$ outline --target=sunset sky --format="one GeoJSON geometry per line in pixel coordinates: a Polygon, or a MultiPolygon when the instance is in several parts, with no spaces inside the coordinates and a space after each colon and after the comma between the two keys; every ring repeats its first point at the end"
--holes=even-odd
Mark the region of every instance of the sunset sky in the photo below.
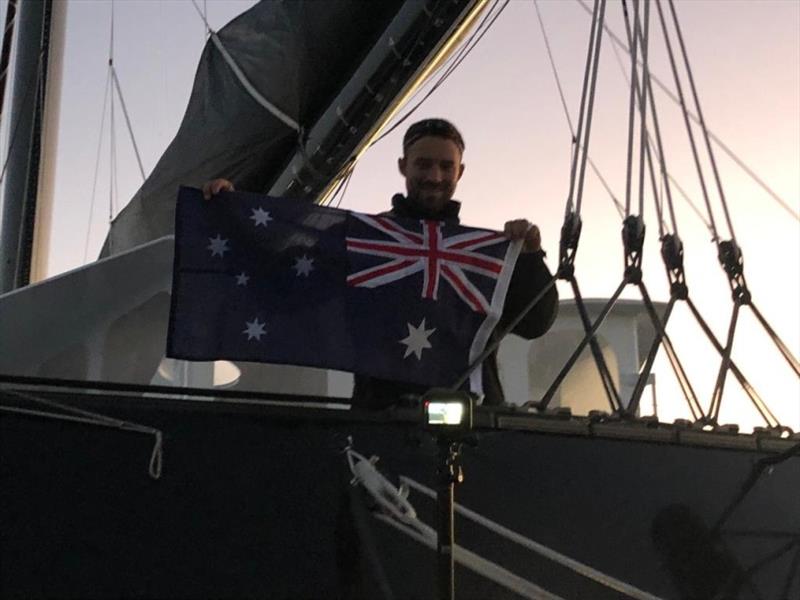
{"type": "MultiPolygon", "coordinates": [[[[458,69],[411,117],[443,116],[457,124],[466,139],[466,171],[455,196],[463,202],[462,217],[465,224],[500,228],[507,219],[524,217],[540,225],[551,268],[555,268],[569,179],[570,135],[532,1],[512,0],[482,41],[458,69]]],[[[708,126],[798,214],[800,194],[800,2],[793,0],[690,0],[676,4],[708,126]]],[[[50,270],[52,275],[83,265],[86,235],[90,232],[88,260],[94,260],[108,229],[110,177],[108,139],[101,150],[95,209],[90,208],[109,48],[110,2],[72,1],[68,9],[54,225],[50,270]]],[[[205,36],[202,22],[189,1],[126,0],[115,3],[115,62],[146,172],[152,168],[180,125],[205,36]]],[[[716,147],[719,166],[736,236],[745,256],[745,273],[756,304],[796,355],[800,353],[800,224],[716,147]]],[[[588,172],[582,212],[584,228],[576,264],[578,279],[585,297],[607,297],[622,278],[621,219],[604,187],[588,172]]],[[[608,37],[603,44],[590,154],[616,195],[624,201],[625,159],[629,87],[608,37]]],[[[724,339],[733,303],[706,226],[674,190],[679,232],[685,245],[687,279],[693,297],[719,338],[724,339]]],[[[742,312],[733,356],[782,422],[800,430],[800,384],[747,311],[742,312]]],[[[548,0],[539,4],[573,123],[577,118],[590,18],[577,0],[548,0]]],[[[404,126],[368,151],[358,165],[341,207],[366,212],[381,212],[403,184],[396,168],[404,126]]],[[[662,92],[655,91],[669,170],[699,208],[704,207],[679,108],[662,92]]],[[[697,381],[702,403],[707,406],[719,361],[681,306],[669,326],[678,352],[697,381]]],[[[120,112],[117,107],[117,197],[111,210],[115,215],[142,184],[120,112]]],[[[644,216],[648,230],[644,262],[646,283],[655,299],[668,300],[668,288],[658,250],[658,224],[649,193],[644,216]]],[[[667,421],[689,414],[677,398],[677,389],[661,356],[657,365],[660,418],[667,421]]],[[[721,421],[760,425],[731,378],[721,421]]],[[[652,74],[674,90],[654,7],[650,51],[652,74]]],[[[219,28],[253,2],[207,1],[211,26],[219,28]]],[[[624,34],[620,3],[609,1],[607,23],[622,39],[624,34]]],[[[722,238],[729,238],[715,190],[710,196],[722,238]]],[[[626,54],[617,50],[626,72],[631,68],[626,54]]],[[[559,288],[562,298],[570,295],[566,286],[559,288]]],[[[632,289],[624,297],[638,297],[632,289]]]]}

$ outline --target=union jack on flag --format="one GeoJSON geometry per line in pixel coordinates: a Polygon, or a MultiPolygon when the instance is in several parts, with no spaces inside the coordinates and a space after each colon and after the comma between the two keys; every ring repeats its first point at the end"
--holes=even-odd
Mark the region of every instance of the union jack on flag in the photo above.
{"type": "Polygon", "coordinates": [[[440,281],[445,280],[461,299],[473,310],[484,314],[489,313],[491,301],[470,281],[464,271],[470,271],[496,280],[502,271],[503,260],[475,251],[480,248],[506,242],[506,237],[496,232],[472,231],[446,236],[442,233],[443,222],[422,221],[422,234],[403,227],[387,217],[365,215],[353,213],[356,218],[393,239],[389,241],[346,237],[348,251],[390,259],[385,262],[349,275],[346,282],[352,286],[374,288],[403,279],[421,271],[423,275],[421,298],[437,300],[440,281]]]}
{"type": "MultiPolygon", "coordinates": [[[[372,216],[301,202],[246,193],[227,193],[213,202],[203,201],[200,191],[182,187],[177,204],[173,294],[168,339],[168,356],[192,360],[237,360],[319,367],[432,386],[449,386],[459,379],[484,349],[500,317],[520,243],[511,243],[497,232],[464,227],[456,223],[402,219],[386,216],[372,216]]],[[[472,391],[482,393],[481,369],[475,369],[468,384],[472,391]]]]}

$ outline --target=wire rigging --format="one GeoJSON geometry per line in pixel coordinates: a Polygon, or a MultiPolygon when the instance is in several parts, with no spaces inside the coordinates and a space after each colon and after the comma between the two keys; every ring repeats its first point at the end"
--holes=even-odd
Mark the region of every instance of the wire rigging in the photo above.
{"type": "MultiPolygon", "coordinates": [[[[675,30],[680,47],[685,69],[690,86],[694,103],[710,163],[716,184],[720,200],[732,240],[736,243],[736,238],[725,195],[716,161],[714,152],[711,145],[705,120],[703,115],[691,66],[682,33],[681,27],[675,11],[673,0],[668,0],[670,10],[675,30]]],[[[660,0],[656,0],[660,11],[660,0]]]]}
{"type": "Polygon", "coordinates": [[[84,250],[83,263],[88,262],[88,251],[95,204],[97,186],[104,129],[107,103],[109,95],[110,83],[110,73],[107,73],[103,106],[101,114],[100,132],[98,138],[98,143],[91,197],[84,250]]]}
{"type": "MultiPolygon", "coordinates": [[[[549,60],[550,65],[555,81],[559,96],[569,129],[572,142],[572,155],[577,148],[577,140],[575,131],[566,101],[565,96],[552,51],[550,43],[540,10],[538,0],[534,0],[534,5],[549,60]]],[[[624,216],[624,210],[621,204],[598,168],[590,156],[587,156],[588,163],[609,195],[617,210],[620,216],[624,216]]]]}
{"type": "MultiPolygon", "coordinates": [[[[782,198],[750,167],[720,138],[710,130],[708,130],[709,137],[738,166],[782,208],[796,220],[800,222],[800,213],[796,212],[787,201],[782,198]]],[[[650,78],[674,103],[680,104],[679,98],[657,77],[651,74],[650,78]]],[[[626,45],[611,29],[608,25],[604,25],[604,29],[617,47],[627,51],[626,45]]],[[[574,0],[582,9],[591,15],[593,10],[585,4],[584,0],[574,0]]],[[[689,111],[689,116],[695,123],[699,122],[698,117],[689,111]]]]}

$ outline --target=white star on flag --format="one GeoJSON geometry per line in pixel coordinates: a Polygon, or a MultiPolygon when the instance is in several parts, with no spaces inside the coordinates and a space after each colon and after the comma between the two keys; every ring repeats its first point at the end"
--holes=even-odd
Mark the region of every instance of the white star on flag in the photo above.
{"type": "Polygon", "coordinates": [[[220,233],[214,238],[209,238],[210,245],[206,248],[212,252],[212,257],[217,256],[223,257],[225,252],[231,250],[227,246],[228,239],[222,239],[220,233]]]}
{"type": "Polygon", "coordinates": [[[243,272],[236,276],[237,286],[246,286],[248,282],[250,277],[244,272],[243,272]]]}
{"type": "Polygon", "coordinates": [[[414,353],[419,361],[424,348],[433,348],[428,338],[436,329],[425,330],[425,319],[423,318],[421,324],[417,327],[412,326],[411,323],[407,323],[409,334],[407,337],[399,341],[399,343],[406,345],[406,350],[403,358],[407,358],[410,354],[414,353]]]}
{"type": "Polygon", "coordinates": [[[260,206],[258,209],[253,209],[250,219],[254,220],[256,227],[260,225],[267,227],[269,222],[273,220],[268,211],[264,211],[260,206]]]}
{"type": "Polygon", "coordinates": [[[302,275],[307,277],[314,268],[313,266],[314,258],[308,258],[307,255],[302,255],[304,256],[295,259],[295,264],[293,267],[297,272],[298,277],[302,275]]]}
{"type": "Polygon", "coordinates": [[[260,337],[266,333],[265,328],[265,323],[259,323],[257,316],[252,322],[246,322],[246,329],[242,333],[247,335],[249,340],[255,339],[260,342],[260,337]]]}

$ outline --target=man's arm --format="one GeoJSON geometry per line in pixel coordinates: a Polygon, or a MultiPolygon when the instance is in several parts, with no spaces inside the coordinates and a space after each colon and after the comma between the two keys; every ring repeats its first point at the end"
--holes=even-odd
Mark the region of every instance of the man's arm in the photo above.
{"type": "MultiPolygon", "coordinates": [[[[541,237],[538,227],[523,219],[506,222],[504,230],[509,239],[524,239],[523,249],[518,258],[509,286],[499,327],[504,328],[524,310],[533,298],[545,288],[553,277],[544,261],[544,253],[541,249],[541,237]]],[[[555,320],[558,309],[558,292],[554,284],[511,332],[528,339],[538,337],[547,332],[555,320]]]]}

